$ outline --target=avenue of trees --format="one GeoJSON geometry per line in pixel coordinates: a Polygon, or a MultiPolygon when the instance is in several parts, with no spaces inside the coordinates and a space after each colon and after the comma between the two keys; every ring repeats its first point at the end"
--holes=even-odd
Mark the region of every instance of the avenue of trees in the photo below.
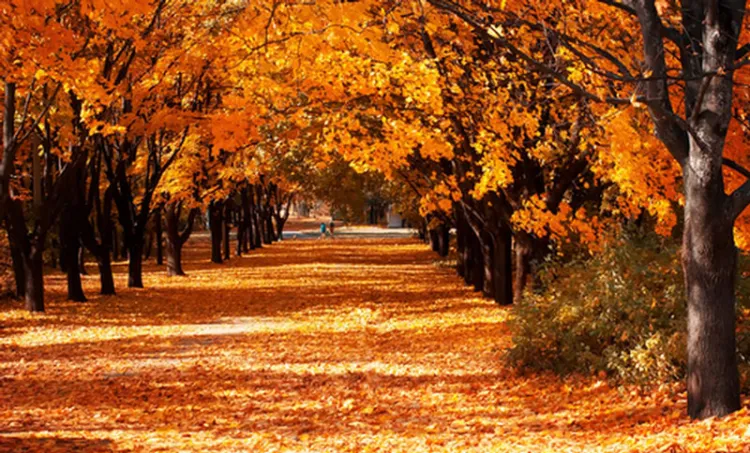
{"type": "Polygon", "coordinates": [[[630,222],[641,222],[664,236],[682,234],[681,254],[687,305],[687,385],[690,417],[723,416],[741,408],[735,330],[738,249],[750,248],[747,206],[750,202],[747,107],[750,96],[743,1],[595,0],[511,1],[438,0],[340,1],[150,0],[8,0],[0,24],[3,144],[0,166],[0,221],[8,236],[17,294],[31,311],[44,311],[44,257],[57,256],[67,276],[69,299],[86,301],[80,279],[82,250],[97,261],[102,294],[115,294],[112,259],[128,256],[128,286],[142,288],[142,257],[152,252],[170,276],[184,275],[180,254],[200,215],[208,219],[212,261],[217,263],[280,239],[294,197],[314,196],[335,200],[331,190],[349,170],[368,176],[357,188],[383,192],[420,229],[435,251],[447,257],[454,228],[458,275],[501,306],[514,303],[534,284],[538,265],[570,248],[595,256],[630,222]]]}

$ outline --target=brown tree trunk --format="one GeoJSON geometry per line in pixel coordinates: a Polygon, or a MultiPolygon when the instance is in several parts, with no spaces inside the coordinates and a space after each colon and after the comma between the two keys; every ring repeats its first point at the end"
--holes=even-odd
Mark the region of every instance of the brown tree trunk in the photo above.
{"type": "Polygon", "coordinates": [[[22,252],[18,247],[11,239],[10,246],[11,256],[15,282],[15,297],[22,300],[25,296],[26,280],[22,252]]]}
{"type": "Polygon", "coordinates": [[[162,216],[162,207],[160,206],[156,208],[155,219],[155,229],[156,251],[156,265],[163,265],[163,239],[162,216]]]}
{"type": "Polygon", "coordinates": [[[450,227],[446,224],[442,224],[438,229],[438,254],[442,257],[446,257],[449,255],[450,247],[450,227]]]}
{"type": "Polygon", "coordinates": [[[122,240],[120,246],[120,260],[125,260],[129,258],[128,256],[129,252],[129,247],[127,243],[125,232],[124,233],[124,230],[121,238],[122,240]]]}
{"type": "Polygon", "coordinates": [[[211,239],[211,261],[218,264],[223,262],[222,257],[222,249],[221,251],[223,229],[222,224],[222,202],[211,202],[209,206],[209,228],[211,239]]]}
{"type": "Polygon", "coordinates": [[[143,236],[139,237],[133,237],[130,242],[129,249],[128,276],[128,287],[133,288],[143,288],[142,272],[143,248],[143,236]]]}
{"type": "Polygon", "coordinates": [[[283,231],[286,220],[281,216],[277,216],[276,219],[276,236],[279,241],[283,240],[283,231]]]}
{"type": "Polygon", "coordinates": [[[180,231],[179,224],[181,209],[181,205],[176,206],[171,204],[165,208],[167,245],[167,270],[168,276],[185,276],[182,265],[182,248],[189,238],[192,231],[195,219],[199,213],[198,209],[190,210],[184,230],[180,231]]]}
{"type": "Polygon", "coordinates": [[[467,283],[473,286],[476,291],[481,291],[484,284],[484,278],[482,254],[481,245],[476,235],[473,230],[469,229],[470,233],[467,235],[468,243],[467,251],[468,253],[468,258],[466,262],[467,266],[467,283]]]}
{"type": "Polygon", "coordinates": [[[116,293],[111,264],[112,255],[116,256],[116,253],[112,254],[111,248],[112,244],[117,244],[116,235],[116,228],[112,220],[112,190],[106,189],[104,197],[103,205],[97,201],[97,208],[96,213],[100,239],[100,246],[96,255],[100,279],[100,294],[105,295],[115,295],[116,293]]]}
{"type": "Polygon", "coordinates": [[[262,248],[262,239],[263,233],[262,228],[262,224],[258,210],[257,205],[252,212],[254,213],[253,218],[254,242],[255,248],[262,248]]]}
{"type": "Polygon", "coordinates": [[[85,252],[85,248],[81,246],[80,241],[78,247],[78,252],[77,256],[78,264],[79,271],[81,275],[88,275],[87,268],[86,270],[85,252]]]}
{"type": "Polygon", "coordinates": [[[42,254],[38,252],[32,252],[29,256],[24,259],[25,291],[26,310],[33,312],[43,312],[45,308],[44,301],[44,292],[43,263],[42,254]]]}
{"type": "Polygon", "coordinates": [[[153,245],[154,240],[154,236],[152,231],[149,231],[144,246],[144,259],[148,260],[151,256],[153,245]]]}
{"type": "Polygon", "coordinates": [[[440,249],[439,237],[439,233],[437,228],[434,228],[429,230],[429,243],[432,251],[438,253],[440,249]]]}
{"type": "Polygon", "coordinates": [[[173,238],[169,232],[167,235],[167,276],[184,276],[185,274],[182,265],[182,245],[179,240],[179,238],[173,238]]]}
{"type": "Polygon", "coordinates": [[[720,186],[715,188],[705,186],[690,170],[686,170],[685,185],[686,200],[685,211],[685,227],[683,235],[682,259],[688,303],[688,379],[688,412],[691,417],[700,419],[728,414],[740,409],[739,380],[736,353],[735,324],[735,283],[737,271],[737,252],[733,238],[733,219],[727,215],[726,198],[720,186]]]}
{"type": "Polygon", "coordinates": [[[117,228],[114,224],[112,227],[112,256],[114,261],[118,260],[120,256],[120,242],[118,236],[118,232],[117,228]]]}
{"type": "Polygon", "coordinates": [[[264,230],[265,234],[265,244],[271,244],[274,242],[275,238],[274,228],[271,214],[270,214],[266,208],[264,218],[265,222],[265,226],[264,230]]]}
{"type": "Polygon", "coordinates": [[[243,245],[245,241],[245,222],[242,213],[242,209],[241,207],[235,210],[236,218],[237,235],[235,253],[238,257],[242,256],[243,250],[243,245]]]}
{"type": "Polygon", "coordinates": [[[81,274],[79,266],[78,255],[81,250],[80,243],[74,252],[71,250],[70,264],[67,271],[67,286],[68,290],[67,294],[68,300],[79,302],[83,302],[87,301],[83,291],[81,278],[81,274]]]}
{"type": "Polygon", "coordinates": [[[510,229],[503,225],[499,225],[498,229],[493,236],[494,241],[493,260],[493,265],[494,299],[499,305],[508,305],[512,304],[514,299],[513,286],[512,263],[512,233],[510,229]]]}
{"type": "Polygon", "coordinates": [[[75,223],[75,218],[81,214],[67,204],[66,206],[67,210],[61,219],[60,226],[61,256],[61,262],[64,262],[67,276],[67,292],[68,300],[80,302],[86,301],[82,286],[79,266],[81,249],[77,225],[75,223]]]}
{"type": "Polygon", "coordinates": [[[223,231],[222,235],[223,247],[223,256],[224,260],[230,260],[230,254],[231,218],[232,209],[231,208],[231,203],[228,202],[224,204],[223,215],[223,231]]]}
{"type": "Polygon", "coordinates": [[[530,240],[524,232],[517,234],[513,245],[515,257],[515,262],[514,264],[515,272],[513,289],[514,293],[514,300],[519,301],[522,299],[531,271],[531,261],[533,253],[533,247],[530,240]]]}
{"type": "Polygon", "coordinates": [[[109,250],[106,250],[98,259],[98,267],[100,278],[100,294],[105,295],[115,295],[116,293],[112,270],[109,250]]]}
{"type": "Polygon", "coordinates": [[[466,222],[460,209],[457,203],[454,203],[454,216],[456,227],[457,264],[456,270],[458,275],[462,277],[467,281],[466,276],[467,245],[466,242],[466,222]]]}
{"type": "Polygon", "coordinates": [[[247,227],[247,239],[250,251],[260,246],[258,239],[258,231],[256,219],[256,209],[254,201],[254,194],[253,185],[250,185],[242,190],[241,194],[242,198],[245,219],[247,227]]]}

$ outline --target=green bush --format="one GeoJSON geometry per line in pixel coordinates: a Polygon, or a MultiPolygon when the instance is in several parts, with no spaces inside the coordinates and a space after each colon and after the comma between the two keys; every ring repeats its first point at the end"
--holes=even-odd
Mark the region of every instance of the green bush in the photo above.
{"type": "MultiPolygon", "coordinates": [[[[678,246],[672,241],[650,235],[642,236],[629,235],[594,258],[561,264],[548,264],[539,272],[540,290],[528,293],[515,307],[509,323],[513,336],[513,344],[506,358],[517,367],[550,370],[563,374],[574,372],[606,374],[624,382],[648,385],[683,378],[686,365],[686,311],[678,246]]],[[[741,276],[738,294],[738,347],[741,361],[746,365],[750,356],[750,323],[746,320],[750,282],[741,276]]]]}

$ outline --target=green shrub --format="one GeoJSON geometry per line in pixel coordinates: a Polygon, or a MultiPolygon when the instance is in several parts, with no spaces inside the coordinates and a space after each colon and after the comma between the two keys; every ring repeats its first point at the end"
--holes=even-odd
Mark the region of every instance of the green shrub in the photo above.
{"type": "MultiPolygon", "coordinates": [[[[672,241],[651,235],[643,236],[629,235],[594,258],[561,264],[549,264],[539,272],[540,290],[528,294],[515,307],[509,323],[513,336],[513,345],[507,354],[507,359],[516,366],[535,369],[551,370],[561,374],[574,372],[591,373],[605,372],[610,376],[625,382],[646,385],[682,378],[685,374],[686,358],[686,311],[678,246],[672,241]]],[[[746,308],[750,289],[748,279],[741,277],[738,295],[739,309],[738,347],[741,362],[747,363],[750,353],[750,331],[746,308]]]]}

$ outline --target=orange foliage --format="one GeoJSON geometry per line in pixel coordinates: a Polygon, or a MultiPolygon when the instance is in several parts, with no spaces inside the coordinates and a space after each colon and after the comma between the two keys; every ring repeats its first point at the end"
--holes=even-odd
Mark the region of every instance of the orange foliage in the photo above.
{"type": "MultiPolygon", "coordinates": [[[[503,366],[500,356],[510,340],[504,325],[507,313],[463,287],[450,270],[434,266],[432,254],[423,245],[404,239],[373,240],[285,241],[220,266],[209,265],[206,237],[197,234],[184,261],[189,277],[167,279],[155,265],[147,264],[144,277],[151,290],[124,289],[117,298],[94,297],[88,305],[65,302],[63,276],[48,275],[51,305],[47,314],[32,316],[14,305],[2,307],[0,337],[0,452],[199,451],[446,451],[542,451],[653,452],[746,451],[750,446],[750,414],[746,408],[719,421],[690,422],[684,415],[685,397],[681,387],[664,387],[650,393],[613,389],[605,382],[580,376],[562,380],[551,375],[523,375],[503,366]]],[[[125,264],[118,262],[115,277],[123,283],[125,264]]],[[[96,277],[85,277],[85,284],[93,295],[96,277]]]]}

